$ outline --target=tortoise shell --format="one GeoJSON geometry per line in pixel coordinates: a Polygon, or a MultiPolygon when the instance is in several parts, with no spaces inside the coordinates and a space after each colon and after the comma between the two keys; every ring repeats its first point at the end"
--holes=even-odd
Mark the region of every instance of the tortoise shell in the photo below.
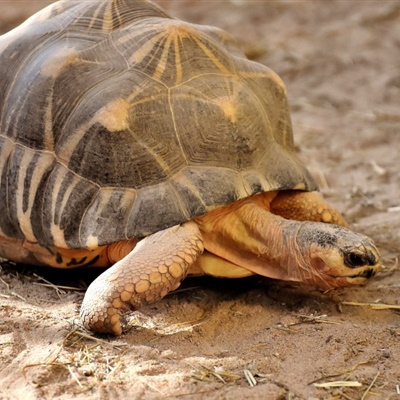
{"type": "Polygon", "coordinates": [[[153,3],[142,0],[65,1],[51,5],[0,39],[0,173],[0,236],[26,240],[45,247],[90,248],[131,238],[143,237],[259,192],[290,189],[314,190],[316,185],[295,153],[285,87],[279,77],[268,68],[247,59],[227,33],[215,28],[187,23],[169,16],[153,3]]]}

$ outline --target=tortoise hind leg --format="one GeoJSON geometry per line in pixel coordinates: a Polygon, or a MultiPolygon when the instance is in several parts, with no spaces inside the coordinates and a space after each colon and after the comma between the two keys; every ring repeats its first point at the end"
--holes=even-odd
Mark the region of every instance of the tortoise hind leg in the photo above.
{"type": "Polygon", "coordinates": [[[81,307],[81,318],[84,325],[87,329],[97,332],[119,335],[123,332],[121,322],[122,312],[131,309],[137,309],[146,304],[152,303],[164,297],[168,292],[177,288],[185,277],[190,267],[203,251],[203,241],[199,230],[196,224],[191,221],[180,226],[176,226],[156,233],[145,238],[125,257],[103,273],[88,288],[81,307]]]}
{"type": "Polygon", "coordinates": [[[344,218],[333,206],[326,202],[320,192],[305,192],[292,190],[294,191],[280,191],[271,204],[271,212],[286,219],[301,221],[309,221],[322,222],[348,227],[348,224],[344,218]]]}

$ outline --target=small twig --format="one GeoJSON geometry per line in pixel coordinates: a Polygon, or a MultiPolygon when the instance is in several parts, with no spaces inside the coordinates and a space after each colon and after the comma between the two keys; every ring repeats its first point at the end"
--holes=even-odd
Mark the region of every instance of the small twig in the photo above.
{"type": "Polygon", "coordinates": [[[225,384],[226,382],[221,375],[215,372],[211,371],[209,372],[223,383],[225,384]]]}
{"type": "Polygon", "coordinates": [[[378,310],[397,309],[399,309],[400,311],[400,305],[395,305],[379,303],[371,303],[353,302],[349,302],[345,301],[345,302],[340,303],[344,305],[359,306],[366,306],[372,308],[370,309],[378,310]]]}
{"type": "Polygon", "coordinates": [[[244,375],[246,379],[249,384],[250,387],[253,387],[257,385],[257,382],[254,376],[251,372],[250,370],[246,369],[244,371],[244,375]]]}
{"type": "Polygon", "coordinates": [[[71,365],[67,365],[67,368],[72,377],[77,383],[80,387],[84,387],[83,386],[76,375],[73,371],[71,367],[71,365]]]}
{"type": "Polygon", "coordinates": [[[55,363],[58,358],[60,354],[63,349],[63,347],[62,345],[57,348],[59,349],[57,349],[51,353],[49,355],[46,359],[45,363],[48,365],[50,365],[55,364],[55,363]]]}
{"type": "Polygon", "coordinates": [[[79,330],[80,329],[76,329],[72,331],[68,333],[68,334],[64,339],[64,344],[71,336],[75,335],[88,339],[95,341],[95,342],[110,346],[116,348],[120,347],[121,346],[125,346],[128,344],[114,344],[113,342],[109,342],[105,340],[101,339],[85,333],[79,330]]]}
{"type": "Polygon", "coordinates": [[[339,392],[340,396],[344,398],[346,400],[356,400],[355,398],[348,395],[342,391],[340,390],[339,392]]]}
{"type": "Polygon", "coordinates": [[[375,383],[380,374],[380,372],[378,371],[371,383],[368,387],[364,393],[361,398],[361,400],[364,400],[368,394],[375,383]]]}
{"type": "Polygon", "coordinates": [[[65,294],[66,293],[62,291],[64,290],[79,291],[84,291],[87,289],[82,288],[59,285],[55,285],[50,283],[45,283],[33,282],[34,286],[35,285],[46,287],[55,288],[59,290],[63,294],[65,294]]]}
{"type": "Polygon", "coordinates": [[[271,328],[275,329],[290,333],[299,333],[299,331],[295,329],[292,329],[291,326],[298,325],[302,324],[302,322],[296,322],[298,323],[294,323],[287,325],[289,326],[284,326],[280,325],[274,326],[271,328]]]}
{"type": "MultiPolygon", "coordinates": [[[[22,296],[12,291],[10,291],[10,285],[1,278],[0,277],[0,282],[5,286],[7,291],[13,296],[16,297],[25,302],[27,302],[27,300],[22,296]]],[[[1,296],[5,298],[10,298],[10,296],[2,294],[1,296]]]]}
{"type": "Polygon", "coordinates": [[[30,368],[35,367],[45,367],[54,366],[65,367],[69,365],[71,363],[69,362],[64,362],[66,363],[58,362],[60,363],[54,362],[50,362],[52,363],[47,362],[43,362],[41,363],[37,363],[29,364],[25,365],[22,369],[22,372],[25,378],[25,371],[30,368]]]}
{"type": "MultiPolygon", "coordinates": [[[[306,320],[301,322],[302,323],[309,322],[323,323],[332,324],[341,324],[340,322],[334,321],[327,319],[327,315],[315,316],[310,316],[299,314],[293,314],[296,316],[300,318],[306,320]]],[[[289,325],[290,326],[301,324],[299,323],[294,323],[289,325]]]]}
{"type": "Polygon", "coordinates": [[[381,165],[377,164],[378,163],[374,160],[371,160],[370,163],[375,173],[379,176],[384,176],[388,174],[387,169],[383,168],[381,165]]]}
{"type": "Polygon", "coordinates": [[[354,371],[361,365],[369,364],[372,361],[368,360],[356,364],[356,365],[351,368],[347,370],[341,371],[336,373],[325,375],[310,382],[307,384],[313,384],[323,379],[327,379],[337,377],[342,375],[347,374],[354,371]]]}
{"type": "Polygon", "coordinates": [[[170,295],[171,295],[184,292],[189,291],[195,290],[201,288],[201,286],[191,286],[193,287],[182,288],[169,292],[166,297],[170,295]]]}
{"type": "MultiPolygon", "coordinates": [[[[33,273],[33,276],[42,281],[46,284],[47,287],[50,287],[56,291],[58,297],[61,299],[60,293],[61,294],[65,294],[65,292],[56,285],[51,282],[40,276],[35,273],[33,273]]],[[[33,283],[37,285],[45,286],[46,285],[36,282],[33,283]]]]}
{"type": "Polygon", "coordinates": [[[157,392],[164,397],[164,393],[156,387],[148,382],[144,381],[143,382],[144,384],[151,389],[156,392],[157,392]]]}
{"type": "Polygon", "coordinates": [[[14,296],[27,303],[28,301],[22,296],[17,293],[13,292],[11,292],[11,295],[14,296]]]}
{"type": "Polygon", "coordinates": [[[107,380],[111,380],[109,379],[120,369],[122,365],[122,361],[121,359],[126,353],[126,350],[117,357],[117,360],[113,360],[118,362],[116,364],[113,368],[110,364],[109,366],[109,361],[107,358],[107,369],[110,371],[107,376],[107,380]]]}
{"type": "Polygon", "coordinates": [[[226,384],[225,378],[232,380],[235,380],[240,379],[240,376],[228,373],[224,371],[219,371],[219,368],[214,368],[214,370],[211,369],[205,366],[200,364],[201,366],[205,371],[198,371],[198,369],[193,367],[196,371],[192,373],[192,377],[193,377],[199,380],[204,381],[206,380],[211,381],[209,376],[214,376],[212,377],[216,378],[222,382],[222,383],[226,384]]]}
{"type": "Polygon", "coordinates": [[[2,278],[0,278],[0,282],[5,286],[6,286],[8,292],[10,289],[10,288],[9,284],[5,282],[2,278]]]}
{"type": "Polygon", "coordinates": [[[360,382],[356,381],[331,381],[333,382],[315,383],[314,382],[314,386],[321,388],[325,388],[344,387],[359,387],[363,385],[360,382]]]}

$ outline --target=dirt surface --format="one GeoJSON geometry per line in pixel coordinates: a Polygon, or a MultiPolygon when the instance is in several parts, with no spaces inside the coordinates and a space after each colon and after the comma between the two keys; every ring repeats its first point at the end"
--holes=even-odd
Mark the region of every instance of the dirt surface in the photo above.
{"type": "MultiPolygon", "coordinates": [[[[374,237],[382,252],[385,267],[368,286],[322,293],[311,288],[260,278],[226,281],[211,279],[189,279],[184,282],[184,289],[132,315],[133,328],[121,338],[84,336],[75,326],[83,291],[48,286],[44,279],[58,285],[85,288],[97,271],[85,276],[79,271],[54,271],[2,264],[0,275],[0,399],[160,399],[400,399],[400,272],[396,264],[400,253],[400,178],[399,143],[400,113],[400,1],[189,1],[177,0],[161,2],[171,13],[189,21],[220,26],[237,38],[250,57],[269,66],[281,75],[288,87],[296,139],[302,158],[315,176],[325,196],[343,212],[355,229],[374,237]],[[323,388],[314,385],[334,381],[348,381],[360,386],[323,388]],[[245,376],[247,369],[258,384],[252,388],[245,376]],[[367,305],[349,305],[344,302],[375,304],[375,308],[367,305]],[[376,309],[380,303],[398,307],[376,309]]],[[[44,5],[45,1],[1,1],[0,6],[0,31],[5,32],[44,5]]]]}

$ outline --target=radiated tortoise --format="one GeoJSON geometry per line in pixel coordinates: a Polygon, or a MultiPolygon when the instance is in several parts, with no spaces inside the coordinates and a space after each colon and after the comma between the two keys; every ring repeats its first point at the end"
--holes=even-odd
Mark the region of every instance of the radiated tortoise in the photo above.
{"type": "Polygon", "coordinates": [[[49,6],[0,39],[0,255],[12,261],[63,268],[90,266],[111,266],[90,285],[83,302],[81,316],[84,326],[94,331],[121,334],[123,312],[156,301],[178,287],[187,274],[200,274],[236,278],[257,274],[279,279],[304,282],[324,289],[362,283],[373,275],[380,266],[379,254],[371,239],[348,229],[342,216],[322,198],[312,177],[296,155],[285,88],[280,78],[264,65],[248,60],[228,34],[216,28],[187,23],[169,16],[156,5],[144,0],[105,0],[79,1],[63,0],[49,6]]]}

